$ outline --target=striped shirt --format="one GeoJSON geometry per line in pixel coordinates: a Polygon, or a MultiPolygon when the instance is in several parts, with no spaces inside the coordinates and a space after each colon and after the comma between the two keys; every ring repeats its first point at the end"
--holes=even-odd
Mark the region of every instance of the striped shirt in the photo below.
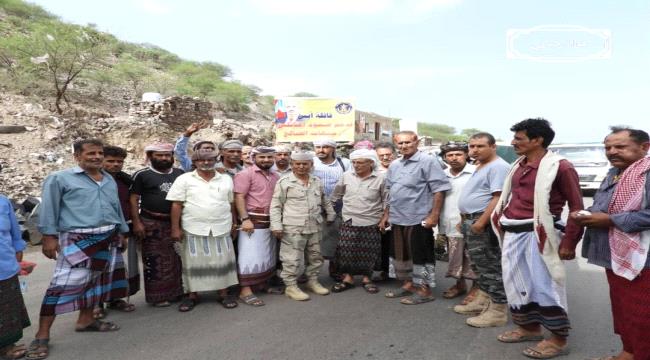
{"type": "Polygon", "coordinates": [[[315,157],[313,161],[314,165],[313,175],[320,179],[324,186],[324,192],[326,197],[330,196],[339,180],[342,176],[344,172],[349,170],[351,166],[350,160],[344,158],[335,159],[331,164],[324,164],[319,158],[315,157]],[[341,163],[337,160],[341,159],[341,163]]]}

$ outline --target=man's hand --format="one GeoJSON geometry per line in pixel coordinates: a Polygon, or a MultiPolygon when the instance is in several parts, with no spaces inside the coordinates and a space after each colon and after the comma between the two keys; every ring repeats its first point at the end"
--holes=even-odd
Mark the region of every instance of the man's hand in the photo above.
{"type": "Polygon", "coordinates": [[[480,234],[484,232],[486,227],[486,225],[485,224],[481,224],[477,221],[472,224],[470,228],[471,232],[475,234],[480,234]]]}
{"type": "Polygon", "coordinates": [[[122,250],[120,251],[123,252],[127,249],[128,242],[128,239],[126,235],[121,233],[119,234],[118,235],[118,242],[119,240],[118,248],[122,250]]]}
{"type": "Polygon", "coordinates": [[[429,215],[424,221],[423,227],[427,229],[430,229],[438,225],[438,221],[439,217],[431,215],[429,215]]]}
{"type": "Polygon", "coordinates": [[[133,224],[133,232],[136,237],[141,240],[145,238],[145,232],[146,230],[144,224],[140,221],[135,221],[134,219],[133,224]]]}
{"type": "Polygon", "coordinates": [[[571,260],[575,258],[575,250],[568,249],[560,247],[560,248],[558,252],[560,259],[565,260],[571,260]]]}
{"type": "Polygon", "coordinates": [[[182,233],[181,229],[175,227],[171,229],[171,240],[175,242],[179,242],[181,241],[182,233]]]}
{"type": "Polygon", "coordinates": [[[580,225],[583,226],[597,228],[608,228],[614,226],[608,214],[599,212],[592,213],[589,215],[582,215],[575,212],[570,214],[570,218],[580,225]]]}
{"type": "Polygon", "coordinates": [[[207,127],[208,124],[207,121],[202,121],[200,122],[195,122],[188,126],[183,135],[186,137],[191,137],[194,133],[203,128],[207,127]]]}
{"type": "Polygon", "coordinates": [[[382,216],[382,217],[378,225],[380,231],[383,233],[387,230],[386,229],[389,225],[387,216],[382,216]]]}
{"type": "Polygon", "coordinates": [[[273,230],[272,233],[278,240],[281,240],[283,236],[283,231],[281,230],[273,230]]]}
{"type": "Polygon", "coordinates": [[[250,219],[247,219],[242,222],[240,230],[249,234],[249,235],[253,233],[254,231],[254,225],[250,219]]]}
{"type": "Polygon", "coordinates": [[[42,235],[42,253],[48,258],[52,259],[56,259],[57,255],[60,250],[59,244],[57,236],[51,235],[42,235]]]}

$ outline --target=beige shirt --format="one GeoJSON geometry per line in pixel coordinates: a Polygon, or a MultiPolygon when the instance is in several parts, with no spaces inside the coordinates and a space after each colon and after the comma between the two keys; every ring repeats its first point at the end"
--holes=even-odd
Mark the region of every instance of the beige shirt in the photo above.
{"type": "Polygon", "coordinates": [[[322,213],[326,211],[327,217],[327,221],[334,221],[336,215],[332,206],[328,199],[325,197],[322,182],[316,177],[310,174],[308,186],[305,186],[293,173],[280,178],[275,187],[271,203],[270,213],[271,223],[271,231],[281,230],[288,233],[304,233],[306,234],[320,232],[323,220],[322,213]]]}
{"type": "Polygon", "coordinates": [[[234,200],[232,179],[229,175],[217,173],[209,182],[199,176],[195,170],[180,176],[175,180],[167,195],[166,200],[183,202],[181,222],[183,230],[192,234],[202,236],[217,236],[227,233],[231,230],[232,220],[231,204],[234,200]]]}
{"type": "Polygon", "coordinates": [[[353,226],[369,226],[378,224],[383,214],[388,194],[384,186],[384,175],[375,171],[363,180],[353,171],[350,171],[343,174],[343,175],[336,185],[330,198],[330,202],[334,203],[342,198],[343,202],[342,215],[343,221],[351,220],[353,226]]]}

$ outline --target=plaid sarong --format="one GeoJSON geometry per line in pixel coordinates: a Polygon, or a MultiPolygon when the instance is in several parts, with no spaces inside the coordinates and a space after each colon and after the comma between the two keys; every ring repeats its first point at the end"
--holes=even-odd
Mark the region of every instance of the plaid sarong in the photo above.
{"type": "Polygon", "coordinates": [[[58,257],[53,277],[44,297],[40,312],[40,316],[51,316],[75,311],[86,308],[92,308],[102,302],[127,297],[127,286],[126,275],[122,256],[117,247],[117,234],[114,226],[90,229],[82,229],[60,233],[59,240],[61,251],[58,257]]]}

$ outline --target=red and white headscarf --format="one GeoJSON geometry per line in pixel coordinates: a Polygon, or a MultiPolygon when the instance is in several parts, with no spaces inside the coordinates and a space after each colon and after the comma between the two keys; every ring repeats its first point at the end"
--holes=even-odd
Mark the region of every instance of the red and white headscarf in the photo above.
{"type": "MultiPolygon", "coordinates": [[[[609,239],[611,254],[611,263],[613,272],[617,275],[625,278],[632,281],[644,268],[648,253],[648,244],[643,244],[641,240],[641,235],[639,232],[633,233],[627,233],[613,226],[609,230],[609,239]]],[[[608,214],[615,214],[625,212],[640,210],[643,202],[644,192],[646,181],[646,175],[650,168],[650,157],[646,156],[629,166],[622,174],[614,191],[608,210],[608,214]]]]}

